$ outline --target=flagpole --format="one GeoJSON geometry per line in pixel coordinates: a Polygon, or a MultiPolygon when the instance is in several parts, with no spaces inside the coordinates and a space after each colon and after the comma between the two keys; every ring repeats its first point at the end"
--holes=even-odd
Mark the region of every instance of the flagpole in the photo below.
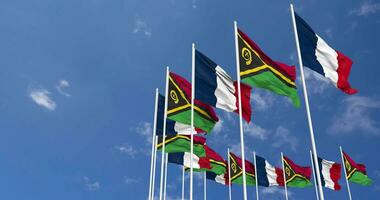
{"type": "Polygon", "coordinates": [[[154,153],[155,144],[156,126],[157,115],[158,99],[158,88],[156,88],[155,93],[155,101],[154,116],[153,129],[152,136],[152,140],[151,157],[150,175],[149,184],[149,195],[148,199],[151,199],[152,193],[152,187],[153,171],[154,153]]]}
{"type": "MultiPolygon", "coordinates": [[[[192,77],[191,101],[191,127],[193,131],[194,129],[194,105],[195,87],[195,45],[196,44],[192,43],[192,73],[191,75],[192,77]]],[[[194,137],[192,136],[195,134],[191,133],[191,155],[190,161],[191,159],[190,166],[190,200],[193,200],[193,161],[192,163],[193,157],[193,142],[194,137]]]]}
{"type": "Polygon", "coordinates": [[[240,132],[241,152],[242,159],[243,179],[243,192],[244,200],[247,200],[247,195],[246,176],[245,155],[244,140],[243,126],[242,115],[241,95],[240,76],[240,65],[239,61],[238,42],[238,38],[237,23],[238,22],[234,21],[235,45],[236,59],[236,61],[237,79],[238,91],[239,111],[239,120],[240,132]]]}
{"type": "Polygon", "coordinates": [[[182,166],[182,200],[184,200],[184,196],[185,188],[184,190],[185,178],[185,166],[182,166]]]}
{"type": "Polygon", "coordinates": [[[166,196],[168,195],[166,195],[167,183],[167,178],[168,162],[168,153],[165,153],[165,171],[164,186],[164,195],[163,199],[166,200],[166,196]]]}
{"type": "Polygon", "coordinates": [[[152,186],[152,191],[150,199],[151,197],[151,200],[155,199],[154,198],[155,188],[155,183],[156,169],[157,153],[157,145],[158,137],[159,136],[155,135],[155,139],[154,142],[155,140],[154,155],[153,171],[152,186]]]}
{"type": "Polygon", "coordinates": [[[163,187],[164,171],[164,167],[165,159],[164,161],[165,149],[166,130],[167,113],[168,95],[169,77],[169,67],[167,67],[166,70],[166,76],[165,95],[165,103],[164,110],[163,129],[163,133],[161,158],[161,168],[160,187],[160,191],[159,200],[164,200],[162,199],[163,191],[163,187]]]}
{"type": "Polygon", "coordinates": [[[258,183],[258,176],[257,169],[256,164],[257,166],[256,159],[256,155],[255,151],[253,152],[254,156],[254,160],[255,174],[255,179],[256,185],[255,183],[256,187],[256,200],[259,200],[259,195],[258,188],[259,190],[258,183]]]}
{"type": "Polygon", "coordinates": [[[208,199],[207,198],[207,193],[206,180],[206,170],[204,173],[204,200],[208,199]]]}
{"type": "Polygon", "coordinates": [[[228,157],[227,155],[228,161],[228,178],[229,194],[229,200],[232,200],[232,196],[231,187],[232,187],[231,182],[231,172],[230,163],[230,159],[229,155],[230,157],[230,151],[228,147],[228,157]]]}
{"type": "Polygon", "coordinates": [[[350,187],[347,176],[346,167],[344,160],[342,148],[340,145],[340,152],[342,160],[342,163],[344,171],[346,181],[348,193],[349,195],[349,199],[352,200],[351,192],[350,187]]]}
{"type": "Polygon", "coordinates": [[[286,170],[284,166],[284,161],[283,152],[281,152],[281,159],[283,171],[284,186],[285,190],[285,199],[288,200],[287,184],[286,176],[285,174],[286,172],[285,173],[286,170]]]}
{"type": "MultiPolygon", "coordinates": [[[[316,167],[318,163],[317,156],[317,152],[314,135],[312,122],[310,110],[309,105],[308,96],[304,75],[303,66],[300,48],[296,24],[294,11],[293,4],[290,4],[292,19],[294,32],[296,43],[298,58],[300,67],[301,77],[303,88],[304,97],[307,115],[309,128],[312,147],[314,164],[316,167]]],[[[320,174],[319,170],[316,170],[316,174],[318,183],[319,192],[319,196],[321,200],[324,200],[324,196],[322,187],[320,174]]]]}
{"type": "Polygon", "coordinates": [[[315,171],[317,170],[314,166],[313,158],[311,149],[310,151],[310,156],[312,167],[314,181],[315,187],[315,189],[317,200],[319,200],[318,189],[316,179],[315,171]]]}

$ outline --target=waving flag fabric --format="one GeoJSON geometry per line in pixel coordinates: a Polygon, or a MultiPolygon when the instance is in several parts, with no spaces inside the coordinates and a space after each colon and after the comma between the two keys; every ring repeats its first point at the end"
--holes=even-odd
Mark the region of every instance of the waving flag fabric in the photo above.
{"type": "Polygon", "coordinates": [[[366,166],[362,164],[359,164],[357,163],[353,160],[343,151],[343,155],[345,167],[346,169],[347,179],[351,182],[359,184],[365,186],[371,185],[373,181],[367,176],[366,170],[366,166]]]}
{"type": "Polygon", "coordinates": [[[286,96],[290,98],[295,106],[298,107],[300,106],[300,101],[298,96],[295,82],[296,76],[296,71],[294,66],[289,66],[285,64],[278,62],[274,61],[265,54],[245,33],[238,29],[238,45],[240,69],[240,75],[242,82],[246,83],[251,86],[266,89],[273,92],[277,94],[286,96]]]}
{"type": "Polygon", "coordinates": [[[224,185],[229,185],[228,176],[228,174],[227,173],[218,175],[213,172],[207,171],[206,174],[206,178],[208,179],[224,185]]]}
{"type": "Polygon", "coordinates": [[[349,75],[351,70],[352,62],[349,58],[340,52],[335,50],[328,45],[320,36],[316,34],[310,26],[300,17],[295,13],[295,16],[299,41],[302,57],[303,65],[309,68],[325,77],[338,88],[344,92],[348,94],[354,94],[358,91],[352,88],[348,81],[349,75]]]}
{"type": "Polygon", "coordinates": [[[275,186],[284,186],[283,171],[282,169],[275,167],[272,166],[268,161],[261,157],[256,155],[256,161],[257,177],[258,185],[266,187],[275,186]]]}
{"type": "MultiPolygon", "coordinates": [[[[172,120],[185,124],[191,124],[191,84],[185,79],[176,74],[171,72],[169,78],[169,89],[168,106],[167,117],[172,120]]],[[[212,107],[200,101],[195,99],[194,102],[194,126],[209,133],[213,128],[216,122],[219,120],[212,107]]]]}
{"type": "Polygon", "coordinates": [[[190,164],[192,161],[193,168],[196,169],[211,169],[211,166],[209,160],[205,158],[199,157],[195,155],[191,158],[191,153],[187,152],[179,152],[177,153],[169,153],[168,156],[168,162],[184,166],[185,167],[190,167],[191,164],[190,164]]]}
{"type": "MultiPolygon", "coordinates": [[[[243,184],[243,178],[242,159],[230,152],[229,158],[230,160],[230,166],[231,178],[231,183],[233,183],[241,185],[243,184]]],[[[245,159],[246,177],[246,181],[247,185],[255,185],[256,181],[255,180],[255,172],[254,165],[250,162],[246,160],[245,159]]]]}
{"type": "MultiPolygon", "coordinates": [[[[166,135],[174,135],[181,134],[186,135],[191,134],[195,134],[203,132],[202,130],[198,129],[192,129],[190,125],[185,124],[168,119],[167,118],[166,131],[166,135]]],[[[164,113],[165,97],[159,93],[158,102],[157,116],[156,123],[156,135],[163,135],[163,129],[164,113]]]]}
{"type": "MultiPolygon", "coordinates": [[[[195,53],[195,98],[203,102],[213,106],[224,110],[228,112],[238,112],[238,98],[237,85],[226,71],[209,58],[200,52],[196,50],[195,53]]],[[[250,98],[251,88],[245,85],[241,87],[242,99],[243,118],[249,123],[251,119],[251,113],[250,98]]]]}
{"type": "MultiPolygon", "coordinates": [[[[227,170],[227,166],[226,162],[221,156],[208,146],[207,145],[203,145],[204,148],[206,156],[205,159],[208,159],[210,163],[211,167],[210,169],[201,169],[197,170],[197,169],[194,171],[209,171],[214,173],[218,175],[225,174],[227,170]]],[[[185,170],[190,170],[188,169],[187,169],[185,170]]]]}
{"type": "Polygon", "coordinates": [[[327,188],[334,190],[339,190],[342,188],[341,187],[338,182],[341,177],[341,164],[331,161],[326,160],[318,157],[319,170],[320,170],[322,185],[327,188]]]}
{"type": "Polygon", "coordinates": [[[288,158],[284,156],[284,159],[283,159],[285,171],[286,185],[289,187],[294,187],[303,188],[307,187],[312,186],[311,182],[310,181],[311,171],[311,167],[303,167],[296,164],[291,160],[288,158]]]}
{"type": "MultiPolygon", "coordinates": [[[[191,152],[191,136],[185,135],[174,135],[172,136],[166,136],[165,141],[165,151],[166,153],[187,152],[191,152]]],[[[193,136],[194,141],[194,146],[193,150],[194,154],[198,156],[199,157],[205,157],[206,153],[204,147],[206,140],[205,138],[197,136],[193,136]]],[[[159,136],[158,138],[157,149],[160,151],[163,145],[163,136],[159,136]]]]}

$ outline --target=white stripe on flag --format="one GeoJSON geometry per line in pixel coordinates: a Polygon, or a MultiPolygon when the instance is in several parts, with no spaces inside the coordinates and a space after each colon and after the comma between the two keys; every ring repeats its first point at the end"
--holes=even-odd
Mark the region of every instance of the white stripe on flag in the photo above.
{"type": "Polygon", "coordinates": [[[193,128],[189,125],[178,122],[175,122],[174,129],[177,133],[177,134],[182,135],[184,135],[197,134],[197,133],[194,128],[193,128]]]}
{"type": "MultiPolygon", "coordinates": [[[[187,152],[184,152],[184,166],[190,168],[190,165],[191,153],[187,152]]],[[[193,162],[192,167],[196,169],[200,169],[199,161],[199,157],[195,155],[193,157],[193,162]]]]}
{"type": "Polygon", "coordinates": [[[218,183],[225,185],[226,184],[224,176],[224,174],[220,174],[222,175],[218,175],[215,177],[215,181],[218,183]]]}
{"type": "Polygon", "coordinates": [[[219,66],[216,66],[215,71],[216,69],[217,87],[214,93],[217,99],[216,107],[224,110],[228,112],[232,112],[236,110],[237,110],[236,103],[237,100],[234,94],[235,92],[235,88],[233,83],[233,79],[219,66]]]}
{"type": "Polygon", "coordinates": [[[337,58],[338,56],[337,52],[328,45],[322,38],[317,35],[315,36],[319,39],[317,39],[317,45],[315,54],[318,61],[321,65],[323,69],[326,78],[328,78],[337,88],[338,76],[337,70],[338,68],[338,62],[337,58]]]}
{"type": "Polygon", "coordinates": [[[335,162],[330,161],[323,159],[322,160],[322,173],[325,184],[325,188],[326,187],[330,189],[335,190],[334,184],[335,186],[335,184],[331,178],[330,171],[332,167],[335,162]]]}
{"type": "Polygon", "coordinates": [[[278,186],[279,184],[277,182],[277,176],[276,172],[275,167],[274,167],[267,161],[265,161],[265,167],[267,175],[268,180],[269,182],[269,186],[278,186]]]}

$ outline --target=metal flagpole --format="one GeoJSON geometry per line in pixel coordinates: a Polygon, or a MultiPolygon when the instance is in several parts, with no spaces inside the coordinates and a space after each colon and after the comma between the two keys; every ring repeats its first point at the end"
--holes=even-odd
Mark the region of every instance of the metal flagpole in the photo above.
{"type": "Polygon", "coordinates": [[[208,199],[207,198],[207,190],[206,181],[207,183],[206,178],[206,172],[204,172],[204,200],[208,199]]]}
{"type": "Polygon", "coordinates": [[[157,114],[158,100],[158,88],[156,88],[155,99],[154,117],[153,127],[152,138],[151,158],[150,174],[149,187],[149,195],[148,199],[151,199],[152,194],[152,190],[153,184],[152,186],[153,173],[154,151],[155,147],[155,143],[156,127],[157,114]]]}
{"type": "Polygon", "coordinates": [[[161,157],[161,168],[160,187],[160,191],[159,200],[162,200],[163,192],[163,187],[164,171],[164,167],[165,159],[164,161],[165,150],[165,146],[166,128],[167,110],[168,99],[168,95],[169,77],[169,67],[167,67],[166,70],[166,76],[165,95],[165,102],[164,111],[163,130],[162,148],[161,157]]]}
{"type": "Polygon", "coordinates": [[[287,182],[285,172],[286,174],[286,170],[284,166],[284,161],[283,154],[281,151],[281,159],[283,171],[284,184],[285,192],[285,199],[288,200],[287,186],[287,182]]]}
{"type": "Polygon", "coordinates": [[[182,200],[184,200],[184,195],[185,189],[184,184],[185,186],[185,166],[182,166],[182,200]]]}
{"type": "Polygon", "coordinates": [[[319,197],[317,184],[315,172],[315,171],[320,169],[315,168],[314,165],[312,153],[311,149],[310,151],[310,156],[312,167],[314,181],[315,187],[315,189],[317,200],[319,200],[319,197]]]}
{"type": "Polygon", "coordinates": [[[152,185],[152,189],[151,198],[150,196],[151,200],[155,199],[154,198],[155,188],[155,184],[156,168],[157,152],[157,147],[158,137],[156,134],[155,138],[154,143],[155,141],[154,152],[154,156],[153,171],[152,185]]]}
{"type": "Polygon", "coordinates": [[[352,200],[351,192],[347,176],[346,167],[343,155],[342,147],[340,145],[340,152],[342,160],[342,163],[344,171],[346,181],[348,193],[349,195],[349,199],[352,200]]]}
{"type": "Polygon", "coordinates": [[[241,152],[242,159],[243,179],[243,192],[244,200],[247,200],[247,194],[246,177],[246,173],[245,158],[244,138],[243,127],[242,114],[241,95],[240,76],[240,66],[239,59],[238,42],[238,38],[237,23],[238,22],[234,21],[235,45],[236,59],[236,61],[237,79],[238,91],[239,111],[239,120],[240,132],[241,152]]]}
{"type": "MultiPolygon", "coordinates": [[[[300,48],[295,18],[294,9],[292,4],[290,4],[294,32],[296,43],[298,58],[300,67],[301,77],[303,88],[304,97],[307,115],[309,128],[312,147],[314,164],[316,167],[318,163],[317,156],[317,152],[314,135],[312,122],[310,110],[309,105],[308,96],[304,75],[303,66],[300,48]]],[[[322,187],[320,174],[319,170],[316,170],[316,172],[320,197],[321,200],[324,200],[324,196],[322,187]]]]}
{"type": "Polygon", "coordinates": [[[229,194],[229,200],[232,200],[232,196],[231,189],[232,185],[231,184],[231,174],[230,159],[230,151],[228,147],[228,157],[227,155],[228,161],[228,178],[229,194]]]}
{"type": "Polygon", "coordinates": [[[163,199],[166,200],[166,196],[167,182],[167,177],[168,161],[168,153],[165,153],[165,171],[164,186],[164,192],[163,199]]]}
{"type": "Polygon", "coordinates": [[[258,176],[257,169],[256,164],[257,166],[256,161],[256,155],[255,151],[253,152],[254,156],[254,160],[255,174],[255,179],[256,185],[255,183],[256,187],[256,199],[259,200],[259,195],[258,188],[259,190],[258,183],[258,176]]]}
{"type": "MultiPolygon", "coordinates": [[[[192,75],[191,73],[192,78],[191,99],[191,127],[193,131],[194,129],[194,105],[195,87],[195,45],[196,44],[192,43],[192,75]]],[[[190,166],[190,200],[193,200],[193,161],[192,163],[193,157],[193,135],[195,134],[191,133],[191,155],[190,161],[191,159],[190,166]]]]}

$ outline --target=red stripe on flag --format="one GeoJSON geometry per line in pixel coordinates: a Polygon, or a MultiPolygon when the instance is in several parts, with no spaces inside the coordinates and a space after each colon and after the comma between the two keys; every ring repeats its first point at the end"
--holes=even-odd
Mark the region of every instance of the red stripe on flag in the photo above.
{"type": "Polygon", "coordinates": [[[350,74],[352,63],[351,59],[340,52],[338,51],[336,51],[338,55],[337,57],[338,63],[338,70],[337,68],[338,78],[337,87],[343,91],[344,92],[350,95],[357,93],[358,91],[350,86],[350,84],[348,81],[349,76],[350,74]]]}
{"type": "MultiPolygon", "coordinates": [[[[247,120],[248,124],[251,120],[251,115],[252,111],[250,102],[251,88],[249,85],[242,83],[240,83],[241,92],[242,102],[242,116],[246,122],[247,120]]],[[[234,94],[237,100],[236,102],[237,110],[234,111],[234,112],[239,114],[239,103],[238,92],[238,88],[237,81],[234,81],[235,92],[234,94]]]]}
{"type": "Polygon", "coordinates": [[[364,174],[366,174],[366,166],[362,164],[358,164],[347,155],[349,154],[347,154],[343,151],[344,156],[348,161],[353,168],[357,168],[356,169],[364,174]]]}
{"type": "Polygon", "coordinates": [[[280,186],[284,186],[284,179],[283,170],[281,168],[277,168],[276,166],[275,170],[277,177],[277,179],[276,180],[279,185],[280,186]]]}
{"type": "Polygon", "coordinates": [[[330,177],[334,183],[334,190],[340,190],[341,188],[341,187],[338,182],[341,177],[341,164],[337,163],[334,163],[330,169],[330,177]]]}
{"type": "Polygon", "coordinates": [[[209,159],[204,157],[200,157],[202,158],[199,158],[199,162],[198,163],[201,169],[209,169],[213,168],[211,167],[209,159]]]}

